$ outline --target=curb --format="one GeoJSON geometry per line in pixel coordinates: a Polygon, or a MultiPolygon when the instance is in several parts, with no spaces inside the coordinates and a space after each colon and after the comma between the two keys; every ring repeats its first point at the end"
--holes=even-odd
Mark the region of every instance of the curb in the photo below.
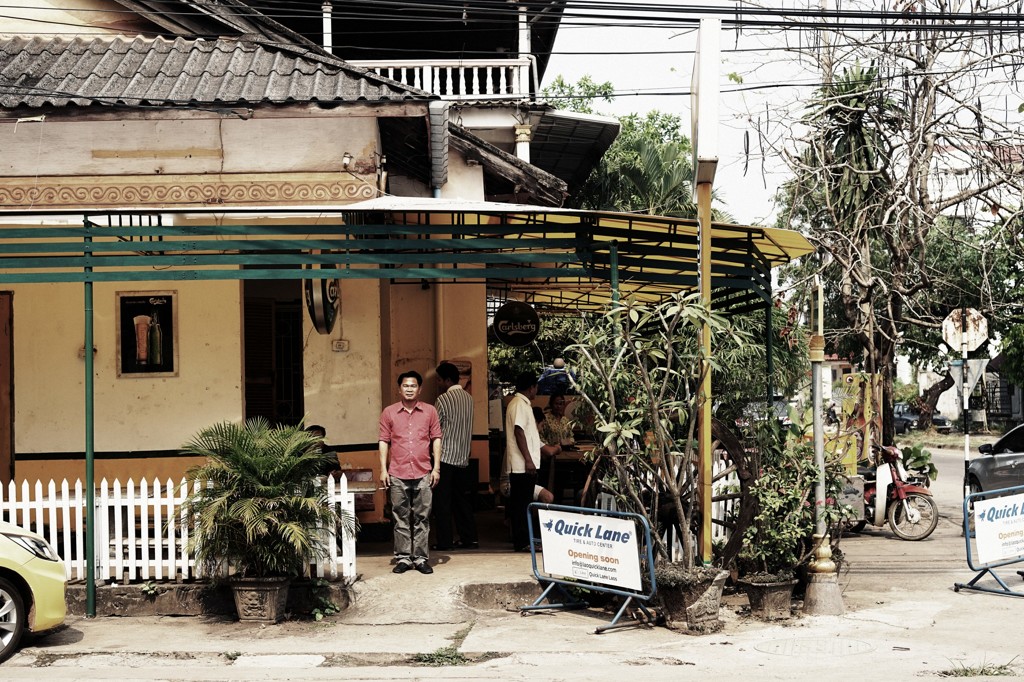
{"type": "MultiPolygon", "coordinates": [[[[225,585],[217,586],[207,583],[188,584],[156,584],[151,594],[144,592],[141,585],[99,585],[96,590],[96,617],[113,616],[235,616],[235,605],[230,586],[225,585]]],[[[352,601],[350,587],[342,583],[329,583],[319,588],[307,581],[296,581],[289,589],[287,609],[291,613],[310,614],[327,600],[340,610],[348,609],[352,601]]],[[[86,616],[86,585],[79,583],[67,585],[66,599],[68,615],[86,616]]]]}

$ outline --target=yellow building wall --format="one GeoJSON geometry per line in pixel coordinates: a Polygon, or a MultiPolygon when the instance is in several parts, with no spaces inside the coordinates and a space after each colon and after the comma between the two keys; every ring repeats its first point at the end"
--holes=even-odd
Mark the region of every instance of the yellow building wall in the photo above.
{"type": "Polygon", "coordinates": [[[377,443],[377,425],[382,403],[380,387],[381,353],[379,280],[362,280],[341,280],[340,285],[341,297],[340,314],[331,335],[319,335],[313,328],[308,314],[304,316],[303,331],[306,342],[304,350],[304,400],[307,422],[323,425],[327,431],[326,441],[331,444],[350,443],[377,443]],[[332,346],[335,341],[347,342],[347,350],[333,350],[332,346]]]}
{"type": "MultiPolygon", "coordinates": [[[[197,429],[219,420],[237,421],[242,418],[241,321],[240,284],[233,282],[155,282],[94,285],[94,359],[95,451],[100,452],[127,452],[143,450],[177,450],[197,429]],[[177,377],[117,377],[116,292],[170,291],[176,291],[177,377]]],[[[84,333],[83,284],[39,284],[14,286],[15,445],[17,479],[65,477],[72,468],[84,472],[84,462],[34,462],[31,453],[82,453],[85,449],[85,364],[82,355],[84,333]]],[[[150,458],[122,471],[137,476],[180,476],[185,466],[150,458]]],[[[97,460],[97,477],[102,469],[119,474],[118,459],[102,464],[97,460]]]]}

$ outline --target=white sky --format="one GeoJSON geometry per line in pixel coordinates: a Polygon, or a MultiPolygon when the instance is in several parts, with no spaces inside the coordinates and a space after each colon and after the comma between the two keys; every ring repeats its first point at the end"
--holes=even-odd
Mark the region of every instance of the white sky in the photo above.
{"type": "MultiPolygon", "coordinates": [[[[611,81],[618,93],[615,102],[598,104],[599,113],[617,116],[656,109],[681,115],[685,132],[689,138],[690,105],[689,92],[697,30],[633,27],[626,25],[579,27],[567,18],[562,23],[545,77],[544,86],[560,74],[571,83],[588,74],[597,82],[611,81]],[[615,54],[615,52],[688,51],[684,54],[615,54]],[[613,54],[568,55],[563,53],[605,51],[613,54]]],[[[776,83],[802,69],[786,69],[757,52],[731,53],[726,50],[736,45],[736,32],[724,26],[721,36],[722,60],[720,90],[719,163],[714,186],[719,206],[743,224],[772,224],[774,189],[789,176],[780,159],[770,154],[763,164],[756,128],[757,117],[766,118],[765,101],[770,97],[774,107],[780,102],[791,102],[802,92],[809,94],[814,86],[764,90],[749,89],[759,83],[776,83]],[[734,71],[743,77],[743,86],[730,82],[727,75],[734,71]],[[744,134],[749,130],[749,158],[744,153],[744,134]]],[[[740,42],[740,47],[757,48],[754,36],[748,33],[740,42]]]]}

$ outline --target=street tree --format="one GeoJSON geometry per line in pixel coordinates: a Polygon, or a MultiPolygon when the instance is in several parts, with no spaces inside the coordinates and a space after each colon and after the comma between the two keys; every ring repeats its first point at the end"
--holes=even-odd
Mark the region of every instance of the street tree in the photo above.
{"type": "MultiPolygon", "coordinates": [[[[993,273],[982,270],[977,278],[965,278],[963,268],[943,269],[942,243],[956,244],[964,261],[979,264],[1008,242],[1008,227],[1018,219],[1022,185],[1019,117],[1008,117],[1009,95],[1019,102],[1020,85],[1016,79],[1021,44],[1017,31],[979,31],[966,24],[1014,11],[1015,4],[1001,2],[952,19],[961,6],[944,0],[926,0],[901,4],[902,13],[879,30],[877,22],[837,23],[834,30],[820,32],[808,55],[822,85],[805,105],[800,125],[765,129],[763,143],[784,156],[794,176],[785,186],[785,209],[779,223],[803,230],[823,257],[817,264],[829,285],[838,343],[857,346],[864,368],[882,377],[883,440],[893,439],[891,408],[895,359],[905,340],[938,330],[945,315],[965,300],[968,287],[988,289],[971,295],[991,319],[1004,319],[1013,310],[1012,289],[991,286],[993,273]],[[938,293],[959,289],[966,294],[955,300],[939,300],[938,293]]],[[[856,8],[879,11],[882,7],[860,2],[856,8]]],[[[777,111],[775,121],[793,121],[777,111]]]]}

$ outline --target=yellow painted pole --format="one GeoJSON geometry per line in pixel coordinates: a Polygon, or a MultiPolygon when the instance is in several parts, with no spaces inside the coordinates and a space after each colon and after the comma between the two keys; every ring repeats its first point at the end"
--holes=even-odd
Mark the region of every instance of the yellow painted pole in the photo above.
{"type": "MultiPolygon", "coordinates": [[[[701,368],[702,381],[699,394],[698,442],[699,458],[699,476],[700,506],[702,522],[699,543],[700,557],[705,565],[710,564],[712,559],[712,495],[711,422],[712,416],[710,356],[711,350],[711,327],[705,323],[701,330],[702,363],[701,368]]],[[[712,183],[699,183],[696,188],[699,229],[699,291],[702,304],[710,311],[711,307],[711,211],[712,183]]]]}

